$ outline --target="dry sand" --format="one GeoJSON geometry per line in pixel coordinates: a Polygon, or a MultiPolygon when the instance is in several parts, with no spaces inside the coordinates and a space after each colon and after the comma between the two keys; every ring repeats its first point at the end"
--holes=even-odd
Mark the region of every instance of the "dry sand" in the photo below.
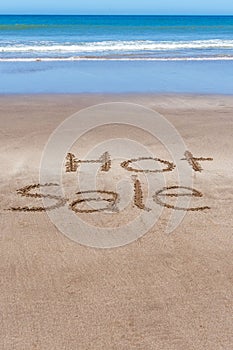
{"type": "MultiPolygon", "coordinates": [[[[0,334],[0,350],[51,349],[84,350],[88,349],[145,350],[232,350],[233,346],[233,236],[233,158],[233,97],[221,96],[84,95],[52,96],[0,96],[1,152],[0,197],[1,243],[0,268],[1,277],[0,312],[1,321],[0,334]],[[28,212],[8,211],[4,209],[35,203],[34,198],[21,198],[15,191],[25,186],[38,183],[39,162],[43,148],[51,132],[65,119],[82,108],[98,103],[114,101],[134,102],[152,108],[165,116],[179,131],[193,155],[197,157],[212,157],[213,161],[201,162],[203,172],[193,171],[194,186],[203,194],[202,203],[210,208],[209,210],[189,211],[180,225],[169,237],[164,232],[164,222],[172,209],[165,208],[161,221],[142,238],[126,246],[108,250],[89,248],[72,241],[59,232],[44,212],[28,212]]],[[[136,199],[141,206],[140,195],[136,199]]],[[[141,189],[137,182],[134,188],[141,189]]]]}

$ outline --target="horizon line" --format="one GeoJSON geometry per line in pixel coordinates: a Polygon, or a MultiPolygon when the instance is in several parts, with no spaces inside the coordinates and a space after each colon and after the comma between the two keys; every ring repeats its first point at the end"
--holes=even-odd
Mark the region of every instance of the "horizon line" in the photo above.
{"type": "Polygon", "coordinates": [[[144,13],[146,14],[128,13],[113,13],[109,14],[101,13],[92,14],[84,13],[5,13],[1,14],[0,12],[0,16],[188,16],[196,17],[205,16],[220,16],[233,17],[233,13],[231,14],[217,14],[209,13],[191,14],[187,13],[171,14],[150,14],[144,13]]]}

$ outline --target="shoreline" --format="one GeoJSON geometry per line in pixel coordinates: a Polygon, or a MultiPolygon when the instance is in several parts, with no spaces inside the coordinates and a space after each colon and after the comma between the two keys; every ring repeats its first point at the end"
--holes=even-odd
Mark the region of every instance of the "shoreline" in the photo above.
{"type": "Polygon", "coordinates": [[[43,94],[63,93],[100,93],[104,94],[127,93],[140,93],[177,94],[189,93],[194,94],[233,94],[232,79],[232,61],[209,61],[163,62],[145,62],[140,61],[130,62],[105,61],[101,62],[95,61],[91,62],[87,61],[74,62],[70,61],[69,63],[63,62],[30,62],[26,63],[20,62],[15,63],[11,62],[0,62],[0,78],[2,82],[0,86],[0,93],[43,94]]]}

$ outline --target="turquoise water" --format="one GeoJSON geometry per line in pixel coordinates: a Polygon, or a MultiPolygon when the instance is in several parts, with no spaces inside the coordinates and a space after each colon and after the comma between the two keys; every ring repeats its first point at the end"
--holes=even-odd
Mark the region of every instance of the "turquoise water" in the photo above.
{"type": "Polygon", "coordinates": [[[233,16],[0,16],[0,93],[41,92],[148,92],[186,92],[233,93],[232,79],[233,63],[233,16]]]}
{"type": "Polygon", "coordinates": [[[22,60],[39,58],[50,59],[106,59],[144,60],[149,59],[204,59],[208,58],[217,59],[233,58],[233,17],[225,17],[167,16],[0,16],[0,60],[15,59],[22,60]]]}

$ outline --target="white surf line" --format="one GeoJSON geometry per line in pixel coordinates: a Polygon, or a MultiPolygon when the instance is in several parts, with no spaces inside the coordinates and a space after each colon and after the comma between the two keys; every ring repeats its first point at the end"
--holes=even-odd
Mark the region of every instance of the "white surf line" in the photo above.
{"type": "Polygon", "coordinates": [[[0,58],[0,62],[48,62],[61,61],[59,62],[66,61],[224,61],[231,61],[233,60],[233,56],[231,57],[221,56],[219,57],[189,57],[181,58],[183,57],[177,58],[94,58],[79,57],[59,58],[0,58]]]}
{"type": "Polygon", "coordinates": [[[159,41],[141,40],[129,41],[125,40],[121,41],[120,40],[112,41],[103,41],[87,42],[71,43],[63,44],[65,43],[43,42],[34,42],[34,44],[28,45],[19,43],[15,45],[14,43],[5,45],[5,46],[0,45],[0,52],[68,52],[72,53],[85,52],[94,52],[123,51],[154,51],[168,50],[170,51],[184,49],[233,49],[233,40],[211,39],[213,40],[176,41],[159,41]]]}
{"type": "Polygon", "coordinates": [[[136,58],[138,57],[132,58],[115,58],[93,57],[74,57],[54,58],[4,58],[0,58],[0,62],[52,62],[57,61],[61,62],[70,61],[231,61],[233,60],[233,56],[221,56],[217,57],[188,57],[182,58],[184,57],[168,58],[136,58]]]}

